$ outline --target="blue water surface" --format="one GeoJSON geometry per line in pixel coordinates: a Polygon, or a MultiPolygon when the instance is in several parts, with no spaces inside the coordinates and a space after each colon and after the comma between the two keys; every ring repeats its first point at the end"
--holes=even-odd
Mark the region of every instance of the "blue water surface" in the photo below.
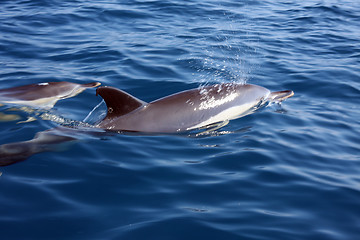
{"type": "MultiPolygon", "coordinates": [[[[131,135],[117,134],[98,136],[85,136],[75,143],[63,147],[56,152],[39,153],[22,162],[0,169],[0,239],[343,239],[360,239],[360,3],[355,0],[276,1],[238,0],[213,1],[139,0],[66,1],[54,0],[1,0],[0,8],[0,88],[52,81],[67,81],[82,83],[95,81],[124,90],[145,101],[151,101],[170,94],[202,85],[229,82],[246,82],[263,86],[275,91],[290,89],[296,94],[280,106],[276,105],[269,106],[251,115],[232,121],[226,126],[210,134],[201,136],[173,135],[131,135]]],[[[31,122],[7,121],[0,122],[0,144],[29,140],[38,132],[58,126],[59,122],[40,119],[31,122]]],[[[90,89],[75,97],[58,102],[52,113],[67,119],[82,121],[102,99],[95,96],[95,89],[90,89]]],[[[24,121],[32,114],[1,105],[1,114],[17,114],[24,121]]],[[[104,103],[88,118],[90,122],[106,112],[104,103]]]]}

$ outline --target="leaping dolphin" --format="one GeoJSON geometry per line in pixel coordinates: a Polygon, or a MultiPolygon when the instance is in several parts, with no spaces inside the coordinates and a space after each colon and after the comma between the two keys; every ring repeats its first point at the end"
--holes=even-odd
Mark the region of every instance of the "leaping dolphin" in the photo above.
{"type": "Polygon", "coordinates": [[[247,84],[223,83],[185,91],[181,92],[147,103],[138,99],[123,91],[112,87],[99,87],[95,93],[104,99],[107,106],[107,115],[97,126],[97,127],[115,131],[131,131],[147,133],[173,133],[187,131],[230,120],[249,114],[267,102],[280,102],[294,95],[292,90],[273,92],[263,87],[255,85],[247,84]]]}
{"type": "Polygon", "coordinates": [[[47,109],[51,108],[55,105],[58,100],[69,98],[75,96],[83,91],[88,88],[98,87],[101,83],[95,82],[84,84],[79,84],[68,82],[45,82],[47,83],[42,83],[26,85],[12,88],[4,89],[0,89],[0,103],[21,105],[36,108],[42,108],[47,109]]]}

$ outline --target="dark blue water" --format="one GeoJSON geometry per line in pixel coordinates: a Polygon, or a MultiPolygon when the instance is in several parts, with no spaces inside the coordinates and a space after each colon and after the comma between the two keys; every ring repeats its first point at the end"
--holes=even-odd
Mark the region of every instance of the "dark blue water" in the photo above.
{"type": "MultiPolygon", "coordinates": [[[[119,1],[1,0],[0,5],[0,88],[50,81],[69,81],[79,83],[95,81],[122,89],[146,101],[152,100],[206,83],[245,82],[256,84],[275,90],[293,89],[295,96],[279,106],[269,106],[254,114],[235,120],[215,133],[201,137],[189,137],[182,135],[158,136],[114,135],[98,137],[89,136],[57,152],[40,153],[23,162],[1,168],[0,185],[0,239],[343,239],[360,239],[360,5],[358,1],[234,1],[183,1],[157,0],[119,1]]],[[[56,122],[39,119],[28,123],[13,121],[0,122],[0,144],[32,139],[37,132],[57,126],[56,122]]],[[[90,89],[75,97],[59,102],[53,112],[67,119],[82,120],[102,100],[90,89]]],[[[19,115],[24,122],[29,114],[2,106],[1,113],[19,115]]],[[[102,105],[91,118],[105,112],[102,105]]]]}

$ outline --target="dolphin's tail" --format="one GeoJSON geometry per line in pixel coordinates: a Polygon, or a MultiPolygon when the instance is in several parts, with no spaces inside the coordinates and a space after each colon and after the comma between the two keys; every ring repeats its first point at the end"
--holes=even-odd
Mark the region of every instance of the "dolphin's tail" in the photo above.
{"type": "Polygon", "coordinates": [[[288,98],[292,97],[294,94],[295,93],[291,90],[285,90],[283,91],[271,92],[267,99],[268,99],[269,102],[281,102],[287,99],[288,98]]]}

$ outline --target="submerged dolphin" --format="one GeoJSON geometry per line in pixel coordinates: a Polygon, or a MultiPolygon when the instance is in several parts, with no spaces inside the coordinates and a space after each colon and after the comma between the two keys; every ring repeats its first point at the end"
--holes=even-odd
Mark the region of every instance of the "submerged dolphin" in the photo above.
{"type": "Polygon", "coordinates": [[[107,106],[107,115],[97,126],[97,127],[115,131],[131,131],[149,133],[172,133],[192,130],[208,126],[213,124],[231,120],[249,114],[267,102],[280,102],[294,95],[292,90],[273,92],[261,86],[245,84],[224,83],[185,91],[171,95],[149,103],[144,102],[136,98],[121,90],[111,87],[99,87],[96,92],[99,95],[104,99],[107,106]]]}
{"type": "MultiPolygon", "coordinates": [[[[25,85],[17,87],[5,89],[0,89],[0,103],[21,105],[39,109],[48,109],[53,107],[58,100],[69,98],[75,96],[88,88],[92,88],[100,85],[100,83],[95,82],[84,84],[79,84],[68,82],[47,82],[37,84],[25,85]]],[[[85,133],[90,135],[98,132],[94,131],[88,131],[63,127],[60,127],[48,130],[37,133],[33,139],[0,145],[0,166],[6,166],[26,159],[34,154],[49,151],[56,151],[64,144],[81,139],[81,135],[85,133]]],[[[8,114],[4,115],[11,120],[19,120],[8,114]]],[[[2,117],[2,113],[0,113],[0,122],[2,117]]]]}
{"type": "Polygon", "coordinates": [[[55,129],[52,129],[40,132],[38,132],[32,140],[22,141],[0,145],[0,166],[6,166],[25,160],[29,157],[35,154],[43,152],[52,151],[57,151],[62,144],[78,140],[75,130],[68,128],[59,128],[55,129]],[[68,134],[69,131],[72,135],[68,134]]]}
{"type": "Polygon", "coordinates": [[[45,82],[47,83],[42,83],[26,85],[12,88],[4,89],[0,89],[0,103],[11,104],[23,105],[28,106],[35,108],[43,108],[47,109],[51,108],[55,105],[58,100],[68,98],[75,96],[83,91],[88,88],[98,87],[101,83],[96,82],[84,84],[79,84],[68,82],[45,82]]]}

